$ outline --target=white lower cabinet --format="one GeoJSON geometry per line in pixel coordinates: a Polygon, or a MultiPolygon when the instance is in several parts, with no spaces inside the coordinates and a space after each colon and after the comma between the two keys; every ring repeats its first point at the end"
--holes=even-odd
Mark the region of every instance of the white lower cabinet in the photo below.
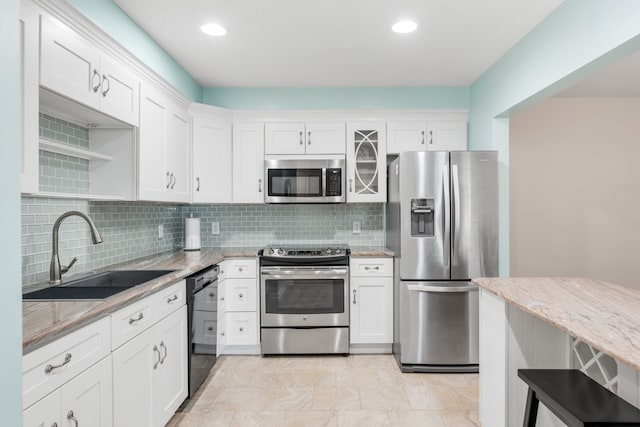
{"type": "Polygon", "coordinates": [[[254,257],[250,259],[235,259],[223,261],[220,265],[220,271],[218,287],[218,329],[217,350],[218,354],[260,354],[259,341],[258,305],[257,298],[258,294],[257,261],[254,257]]]}
{"type": "Polygon", "coordinates": [[[393,340],[393,258],[358,258],[352,257],[350,263],[350,344],[391,344],[393,340]]]}
{"type": "Polygon", "coordinates": [[[113,358],[114,420],[116,426],[164,426],[187,396],[187,306],[183,306],[176,311],[114,351],[113,358]]]}
{"type": "Polygon", "coordinates": [[[106,427],[113,426],[112,385],[112,374],[111,355],[103,359],[65,384],[23,411],[23,427],[76,426],[85,426],[106,427]]]}

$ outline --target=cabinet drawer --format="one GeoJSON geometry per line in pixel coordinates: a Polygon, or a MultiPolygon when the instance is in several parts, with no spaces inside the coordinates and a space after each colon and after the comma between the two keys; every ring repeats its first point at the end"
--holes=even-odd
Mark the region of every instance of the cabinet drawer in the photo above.
{"type": "Polygon", "coordinates": [[[223,333],[227,345],[257,345],[258,343],[257,316],[255,312],[234,312],[225,314],[224,330],[223,333]]]}
{"type": "Polygon", "coordinates": [[[167,288],[157,292],[154,296],[157,301],[155,305],[158,311],[154,317],[159,320],[170,314],[182,306],[186,304],[186,281],[183,280],[167,288]]]}
{"type": "Polygon", "coordinates": [[[225,292],[225,297],[226,311],[256,311],[257,307],[256,289],[257,283],[255,278],[250,278],[248,279],[227,279],[224,284],[225,292]]]}
{"type": "Polygon", "coordinates": [[[393,277],[393,258],[351,258],[350,263],[350,275],[358,277],[376,276],[385,277],[393,277]]]}
{"type": "Polygon", "coordinates": [[[221,270],[224,278],[253,278],[257,277],[257,264],[256,259],[232,259],[224,262],[221,266],[221,270]]]}
{"type": "Polygon", "coordinates": [[[112,349],[115,349],[153,325],[159,318],[154,313],[154,303],[156,303],[156,295],[152,295],[142,300],[127,306],[111,314],[111,325],[112,349]]]}
{"type": "Polygon", "coordinates": [[[23,397],[22,401],[23,409],[31,405],[44,396],[62,385],[109,354],[111,350],[109,328],[109,317],[105,317],[86,326],[76,331],[66,335],[51,343],[24,355],[23,360],[23,397]]]}

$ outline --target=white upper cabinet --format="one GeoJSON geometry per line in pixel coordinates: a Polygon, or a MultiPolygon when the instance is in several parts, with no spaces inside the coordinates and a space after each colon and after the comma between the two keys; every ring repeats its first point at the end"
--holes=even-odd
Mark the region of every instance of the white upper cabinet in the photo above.
{"type": "Polygon", "coordinates": [[[387,145],[388,154],[397,154],[404,151],[446,151],[467,150],[467,122],[465,117],[464,119],[454,120],[437,119],[425,121],[390,121],[387,125],[388,136],[387,145]]]}
{"type": "Polygon", "coordinates": [[[193,133],[192,146],[193,150],[192,163],[193,170],[192,189],[192,199],[194,203],[231,203],[232,195],[231,174],[232,166],[231,122],[227,119],[213,115],[208,115],[204,112],[195,112],[191,110],[193,121],[193,133]]]}
{"type": "Polygon", "coordinates": [[[39,16],[36,10],[28,3],[23,1],[20,6],[21,73],[22,123],[21,131],[22,147],[21,170],[21,193],[36,193],[39,189],[39,121],[38,114],[39,98],[38,94],[39,76],[39,16]]]}
{"type": "Polygon", "coordinates": [[[141,89],[138,170],[138,196],[139,200],[182,202],[190,202],[190,143],[189,120],[186,110],[182,108],[167,95],[148,84],[143,84],[141,89]]]}
{"type": "Polygon", "coordinates": [[[40,73],[40,85],[52,91],[134,126],[138,126],[138,105],[140,78],[132,71],[120,64],[75,32],[52,18],[43,16],[41,20],[40,73]]]}
{"type": "Polygon", "coordinates": [[[345,154],[345,124],[342,122],[333,122],[331,123],[267,123],[265,126],[265,155],[293,155],[316,154],[345,154]]]}
{"type": "Polygon", "coordinates": [[[347,183],[347,202],[386,202],[386,138],[384,122],[358,122],[347,124],[347,183]]]}
{"type": "Polygon", "coordinates": [[[233,129],[233,203],[264,203],[264,125],[261,123],[234,123],[233,129]]]}

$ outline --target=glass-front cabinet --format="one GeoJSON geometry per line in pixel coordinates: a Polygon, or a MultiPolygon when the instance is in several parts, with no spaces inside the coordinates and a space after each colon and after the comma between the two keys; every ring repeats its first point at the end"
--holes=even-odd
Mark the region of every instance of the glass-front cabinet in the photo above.
{"type": "Polygon", "coordinates": [[[353,122],[347,124],[347,202],[386,202],[386,122],[353,122]]]}

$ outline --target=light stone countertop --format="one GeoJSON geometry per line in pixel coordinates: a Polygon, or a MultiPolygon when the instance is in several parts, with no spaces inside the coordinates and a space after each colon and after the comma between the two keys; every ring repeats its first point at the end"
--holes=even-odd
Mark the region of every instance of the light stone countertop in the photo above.
{"type": "MultiPolygon", "coordinates": [[[[203,249],[199,251],[179,251],[162,253],[106,267],[99,271],[113,270],[138,269],[146,270],[159,269],[177,270],[171,273],[102,300],[46,301],[34,301],[22,300],[23,355],[57,338],[62,334],[68,333],[109,314],[124,306],[167,287],[196,272],[229,258],[248,257],[256,257],[258,252],[258,248],[220,248],[218,249],[203,249]]],[[[372,257],[393,256],[392,252],[384,248],[376,247],[359,247],[352,249],[352,257],[372,257]]],[[[23,292],[43,288],[42,284],[24,287],[23,292]]],[[[90,275],[86,272],[76,276],[80,277],[90,275]]],[[[76,277],[68,276],[65,281],[72,280],[76,277]]]]}
{"type": "Polygon", "coordinates": [[[616,285],[602,281],[584,278],[473,278],[473,283],[485,290],[500,297],[509,303],[583,341],[635,369],[640,371],[640,290],[616,285]]]}

